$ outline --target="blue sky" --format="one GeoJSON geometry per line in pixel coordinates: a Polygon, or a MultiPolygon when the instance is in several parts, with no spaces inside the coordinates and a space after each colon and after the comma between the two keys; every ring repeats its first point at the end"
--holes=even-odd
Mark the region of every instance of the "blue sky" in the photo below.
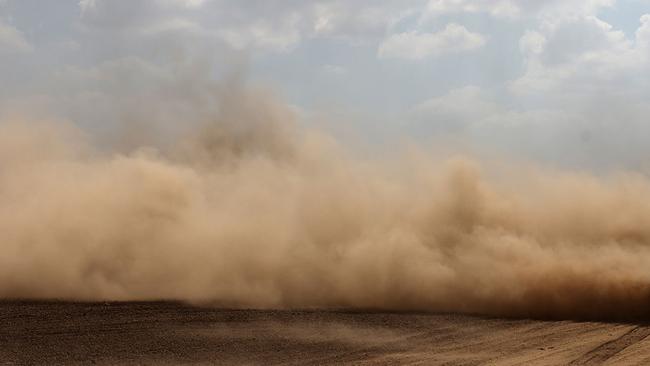
{"type": "Polygon", "coordinates": [[[141,118],[170,128],[193,118],[197,94],[211,87],[209,82],[242,73],[247,82],[273,89],[305,120],[313,121],[345,140],[348,134],[372,144],[409,138],[428,143],[451,141],[550,162],[588,167],[647,170],[650,142],[650,0],[374,0],[343,1],[245,0],[0,0],[0,115],[25,114],[68,120],[99,134],[141,118]]]}

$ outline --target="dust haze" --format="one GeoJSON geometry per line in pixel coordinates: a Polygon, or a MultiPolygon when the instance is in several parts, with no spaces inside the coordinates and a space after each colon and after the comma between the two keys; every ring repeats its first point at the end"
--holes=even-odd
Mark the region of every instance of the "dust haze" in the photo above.
{"type": "Polygon", "coordinates": [[[92,138],[70,124],[12,115],[0,122],[0,298],[92,300],[131,300],[172,299],[242,308],[339,308],[472,313],[519,317],[623,319],[650,317],[650,180],[637,173],[621,173],[599,176],[469,156],[442,157],[417,148],[375,159],[358,157],[326,134],[299,123],[291,110],[269,92],[240,87],[222,92],[213,102],[219,106],[164,148],[143,144],[126,152],[95,147],[92,138]]]}

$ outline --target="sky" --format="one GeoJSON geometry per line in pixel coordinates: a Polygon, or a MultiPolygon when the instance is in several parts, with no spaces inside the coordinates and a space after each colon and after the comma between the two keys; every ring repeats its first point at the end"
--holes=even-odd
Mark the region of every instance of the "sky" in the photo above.
{"type": "Polygon", "coordinates": [[[110,135],[117,126],[130,126],[147,120],[173,132],[193,118],[193,113],[211,103],[201,96],[216,83],[227,89],[228,81],[235,79],[276,92],[305,123],[315,123],[341,140],[385,147],[408,139],[424,144],[450,144],[489,150],[551,164],[589,169],[631,169],[650,173],[650,0],[358,0],[354,1],[244,0],[0,0],[0,117],[15,114],[54,118],[73,122],[94,135],[110,135]]]}

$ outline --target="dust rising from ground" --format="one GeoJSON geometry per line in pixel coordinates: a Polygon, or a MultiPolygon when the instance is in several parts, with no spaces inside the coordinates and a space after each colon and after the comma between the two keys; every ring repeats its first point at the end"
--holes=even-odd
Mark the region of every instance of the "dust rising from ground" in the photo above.
{"type": "Polygon", "coordinates": [[[218,303],[229,307],[275,309],[316,308],[349,308],[486,314],[498,316],[555,319],[648,319],[650,315],[650,181],[644,175],[628,172],[598,176],[583,172],[553,170],[530,163],[511,163],[506,159],[438,156],[417,148],[379,158],[361,158],[316,129],[298,124],[292,111],[269,94],[247,90],[228,90],[216,100],[221,109],[207,111],[192,127],[163,148],[140,143],[127,151],[99,148],[80,130],[62,123],[22,120],[15,116],[0,124],[0,298],[88,300],[130,300],[177,299],[199,304],[218,303]]]}

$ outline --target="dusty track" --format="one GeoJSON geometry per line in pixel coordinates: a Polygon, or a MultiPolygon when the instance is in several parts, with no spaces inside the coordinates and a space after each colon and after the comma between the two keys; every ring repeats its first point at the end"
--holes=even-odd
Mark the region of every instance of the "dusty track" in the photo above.
{"type": "Polygon", "coordinates": [[[282,364],[290,365],[353,364],[473,365],[484,364],[512,365],[551,364],[650,364],[650,328],[643,325],[568,321],[550,322],[526,320],[509,320],[453,315],[402,314],[392,313],[313,311],[256,311],[198,308],[170,302],[85,304],[81,303],[0,301],[0,365],[49,364],[282,364]]]}

